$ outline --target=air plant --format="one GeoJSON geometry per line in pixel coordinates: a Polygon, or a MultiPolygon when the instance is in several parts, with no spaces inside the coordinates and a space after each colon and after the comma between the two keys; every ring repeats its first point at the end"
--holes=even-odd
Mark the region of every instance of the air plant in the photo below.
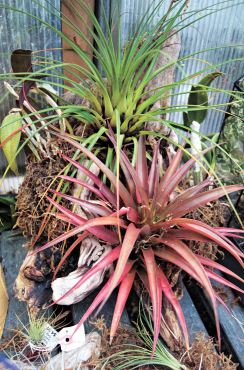
{"type": "MultiPolygon", "coordinates": [[[[12,80],[17,81],[16,86],[5,85],[18,101],[18,107],[21,111],[23,130],[27,137],[25,141],[18,150],[16,155],[28,142],[37,157],[42,151],[46,151],[44,131],[48,138],[48,128],[54,125],[62,130],[73,134],[73,127],[69,123],[69,118],[75,118],[80,124],[91,128],[95,135],[101,127],[112,127],[116,132],[116,114],[120,115],[120,132],[125,135],[123,141],[128,142],[133,142],[136,147],[136,136],[140,129],[144,128],[145,123],[156,121],[161,125],[167,125],[173,130],[173,122],[165,119],[165,115],[174,112],[183,112],[203,110],[208,108],[200,105],[192,107],[176,105],[162,106],[158,104],[167,96],[177,95],[177,87],[182,84],[191,83],[193,78],[217,69],[218,65],[207,64],[204,68],[170,84],[151,88],[152,82],[162,73],[175,66],[185,63],[188,59],[195,58],[201,51],[171,61],[166,65],[157,67],[157,58],[163,50],[163,45],[172,35],[188,26],[192,26],[198,20],[217,11],[214,4],[205,8],[204,17],[199,10],[184,13],[188,1],[170,1],[169,7],[156,25],[152,27],[152,21],[160,7],[166,1],[160,0],[157,6],[149,6],[148,11],[139,22],[131,39],[122,46],[122,35],[121,18],[119,14],[115,18],[117,33],[113,33],[114,25],[104,13],[104,30],[100,25],[94,13],[84,0],[70,0],[67,5],[83,23],[89,34],[89,38],[65,15],[53,6],[47,8],[45,3],[35,0],[35,4],[52,13],[52,17],[57,17],[73,32],[83,39],[90,47],[94,58],[90,59],[86,53],[79,47],[75,41],[49,23],[22,9],[3,4],[0,7],[29,16],[54,32],[80,57],[81,64],[65,63],[46,58],[39,52],[33,53],[35,59],[32,63],[30,50],[18,50],[11,56],[13,73],[7,73],[0,75],[0,79],[6,81],[12,80]],[[71,104],[53,90],[61,90],[65,89],[81,100],[80,104],[71,104]],[[47,105],[44,109],[34,101],[31,92],[35,92],[46,100],[47,105]],[[92,25],[85,24],[84,13],[92,25]],[[49,87],[44,83],[44,79],[48,81],[49,87]],[[90,36],[94,41],[94,46],[90,41],[90,36]],[[69,78],[65,72],[69,72],[69,78]]],[[[224,91],[220,89],[212,89],[217,93],[224,92],[233,96],[233,92],[224,91]]],[[[213,109],[221,109],[221,104],[207,107],[213,109]]],[[[227,1],[223,1],[223,7],[233,6],[227,1]]],[[[83,136],[79,140],[86,140],[83,136]]]]}
{"type": "Polygon", "coordinates": [[[148,366],[166,367],[173,370],[187,370],[187,368],[169,352],[161,340],[158,340],[153,358],[151,355],[151,351],[153,343],[152,339],[153,329],[153,324],[150,316],[145,311],[142,303],[139,310],[138,320],[135,324],[136,328],[136,336],[138,339],[138,344],[127,343],[114,348],[114,353],[102,362],[101,370],[103,370],[109,367],[115,370],[132,369],[130,370],[141,368],[148,366]]]}
{"type": "Polygon", "coordinates": [[[120,149],[111,130],[109,135],[117,154],[117,171],[116,175],[93,153],[67,136],[59,136],[78,149],[99,167],[100,173],[106,176],[106,183],[92,173],[82,164],[61,153],[62,157],[93,181],[93,185],[68,176],[59,176],[67,181],[88,188],[93,195],[94,200],[86,201],[55,191],[55,194],[83,208],[88,214],[88,221],[49,198],[50,202],[58,209],[57,217],[73,225],[72,229],[36,250],[33,253],[49,248],[71,237],[79,236],[63,258],[67,258],[71,250],[88,234],[94,235],[103,241],[110,243],[113,247],[112,251],[82,277],[79,282],[54,303],[62,303],[62,299],[84,282],[97,271],[113,263],[116,268],[80,321],[79,326],[89,317],[97,307],[99,311],[114,289],[119,286],[118,296],[111,327],[110,337],[112,342],[127,299],[135,280],[139,279],[150,295],[153,309],[154,334],[153,349],[154,353],[159,333],[161,316],[162,296],[170,301],[180,322],[187,346],[188,346],[188,336],[186,324],[181,307],[166,276],[162,263],[166,261],[179,267],[197,281],[207,293],[212,303],[216,322],[218,336],[220,339],[220,333],[217,308],[217,302],[224,303],[214,290],[209,280],[214,280],[240,291],[242,291],[212,270],[217,269],[241,281],[244,281],[233,272],[219,264],[192,251],[187,242],[191,240],[209,243],[215,243],[225,251],[230,252],[241,266],[243,254],[228,238],[243,231],[232,229],[211,227],[202,221],[191,218],[191,213],[198,208],[227,194],[241,190],[243,186],[234,185],[207,190],[214,182],[209,178],[193,187],[185,189],[181,187],[182,181],[196,162],[197,158],[191,158],[181,166],[184,149],[180,147],[175,156],[169,159],[169,165],[164,172],[160,152],[160,143],[155,147],[152,159],[148,162],[144,135],[140,135],[135,169],[125,151],[120,149]]]}

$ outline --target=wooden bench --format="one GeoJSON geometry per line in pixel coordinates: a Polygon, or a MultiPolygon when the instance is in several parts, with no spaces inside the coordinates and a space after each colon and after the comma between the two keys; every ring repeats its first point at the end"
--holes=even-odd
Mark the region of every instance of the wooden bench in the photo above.
{"type": "MultiPolygon", "coordinates": [[[[26,252],[23,246],[25,239],[20,236],[13,237],[14,232],[4,232],[0,237],[0,252],[2,259],[10,301],[7,319],[5,324],[4,337],[8,336],[11,329],[16,327],[17,322],[16,315],[18,315],[24,323],[28,323],[28,316],[26,310],[26,304],[17,300],[14,296],[13,291],[13,284],[26,252]]],[[[191,343],[198,332],[203,332],[207,336],[213,334],[214,321],[210,305],[198,287],[194,284],[191,286],[183,286],[184,294],[181,303],[186,319],[189,331],[191,343]]],[[[238,321],[230,316],[223,307],[219,307],[220,322],[225,353],[232,354],[234,361],[240,363],[240,370],[244,367],[244,358],[242,349],[244,337],[239,323],[244,321],[243,306],[238,303],[231,308],[238,321]]],[[[96,292],[94,292],[82,302],[73,305],[71,309],[72,313],[73,323],[78,323],[80,319],[95,297],[96,292]]],[[[101,314],[104,315],[106,323],[109,326],[111,322],[115,301],[115,292],[103,308],[101,314]]],[[[127,313],[125,310],[122,316],[122,325],[130,325],[130,321],[127,313]]],[[[87,332],[94,328],[88,319],[85,326],[87,332]]],[[[232,292],[229,290],[228,294],[231,301],[235,298],[232,292]]],[[[68,325],[72,325],[69,321],[68,325]]]]}

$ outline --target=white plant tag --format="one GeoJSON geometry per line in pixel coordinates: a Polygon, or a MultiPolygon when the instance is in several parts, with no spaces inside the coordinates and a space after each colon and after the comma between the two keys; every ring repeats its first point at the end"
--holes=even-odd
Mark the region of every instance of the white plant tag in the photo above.
{"type": "Polygon", "coordinates": [[[29,344],[32,350],[33,351],[46,352],[48,351],[49,352],[53,350],[59,343],[58,342],[58,333],[52,326],[47,323],[45,325],[44,323],[43,337],[39,344],[35,344],[30,341],[29,344]]]}
{"type": "Polygon", "coordinates": [[[58,343],[60,344],[61,348],[62,351],[67,352],[73,350],[82,346],[85,344],[85,334],[84,325],[81,325],[77,331],[75,333],[75,329],[77,328],[77,324],[73,326],[64,328],[58,332],[58,343]]]}

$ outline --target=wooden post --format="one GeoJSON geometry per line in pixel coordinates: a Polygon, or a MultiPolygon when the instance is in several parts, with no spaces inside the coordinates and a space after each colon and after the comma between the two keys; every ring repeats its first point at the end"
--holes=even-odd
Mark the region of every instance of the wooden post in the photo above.
{"type": "MultiPolygon", "coordinates": [[[[71,0],[61,0],[61,8],[62,14],[70,20],[74,26],[78,27],[92,43],[92,37],[87,29],[86,24],[92,27],[91,22],[86,14],[82,11],[81,7],[79,7],[78,2],[71,0]],[[83,19],[82,21],[77,14],[82,15],[83,19]],[[75,8],[78,11],[74,11],[74,6],[75,8]]],[[[83,38],[76,33],[76,31],[69,27],[65,21],[63,16],[62,25],[62,32],[66,35],[72,40],[84,51],[92,58],[92,52],[91,48],[83,38]]],[[[85,67],[85,66],[81,59],[75,52],[67,43],[63,41],[62,45],[63,49],[63,62],[68,63],[73,63],[85,67]]],[[[86,0],[85,4],[91,7],[92,11],[94,8],[95,0],[86,0]]],[[[79,81],[79,78],[76,78],[71,74],[66,71],[65,75],[70,78],[77,82],[79,81]]],[[[77,73],[82,77],[82,74],[75,71],[77,73]]]]}

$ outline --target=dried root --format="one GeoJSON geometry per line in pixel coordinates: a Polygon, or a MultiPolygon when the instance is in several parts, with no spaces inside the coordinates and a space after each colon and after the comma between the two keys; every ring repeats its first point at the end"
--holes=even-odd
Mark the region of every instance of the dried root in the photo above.
{"type": "Polygon", "coordinates": [[[185,360],[185,365],[189,367],[192,370],[236,370],[238,365],[231,360],[231,356],[227,356],[223,353],[218,354],[215,350],[215,347],[212,339],[206,339],[203,333],[199,333],[194,341],[190,350],[186,356],[185,360]]]}
{"type": "MultiPolygon", "coordinates": [[[[26,172],[25,178],[19,190],[16,206],[17,212],[17,220],[16,224],[23,232],[23,233],[28,239],[29,246],[31,246],[37,235],[50,203],[46,198],[48,188],[49,189],[56,189],[59,183],[58,179],[55,180],[56,176],[61,173],[67,164],[59,155],[55,155],[51,158],[45,158],[38,162],[33,157],[29,157],[26,172]]],[[[42,243],[55,238],[67,230],[67,224],[52,217],[51,216],[43,231],[42,236],[39,242],[42,243]]]]}

